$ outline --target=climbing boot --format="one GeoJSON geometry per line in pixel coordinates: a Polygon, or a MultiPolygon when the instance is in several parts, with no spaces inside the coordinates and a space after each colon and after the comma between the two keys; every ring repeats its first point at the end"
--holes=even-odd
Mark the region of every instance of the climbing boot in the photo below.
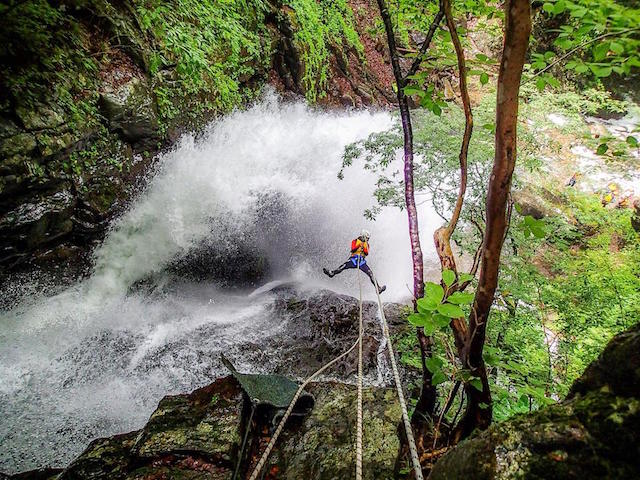
{"type": "Polygon", "coordinates": [[[335,274],[331,271],[325,268],[323,268],[323,272],[329,277],[332,278],[335,274]]]}
{"type": "Polygon", "coordinates": [[[381,293],[385,291],[386,289],[386,285],[381,285],[383,286],[379,286],[378,291],[378,293],[381,293]]]}

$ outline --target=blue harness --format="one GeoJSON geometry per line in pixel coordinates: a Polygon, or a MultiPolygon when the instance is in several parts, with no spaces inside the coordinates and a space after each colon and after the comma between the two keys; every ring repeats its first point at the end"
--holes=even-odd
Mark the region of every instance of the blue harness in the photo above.
{"type": "Polygon", "coordinates": [[[355,268],[358,268],[358,259],[360,259],[359,265],[361,266],[366,265],[366,260],[364,256],[358,255],[353,255],[350,259],[351,262],[355,268]]]}

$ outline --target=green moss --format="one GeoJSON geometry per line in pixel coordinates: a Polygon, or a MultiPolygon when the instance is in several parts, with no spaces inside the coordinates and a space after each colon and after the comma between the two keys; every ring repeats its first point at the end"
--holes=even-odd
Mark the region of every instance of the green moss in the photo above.
{"type": "Polygon", "coordinates": [[[304,67],[303,85],[306,93],[307,100],[313,103],[326,95],[328,76],[330,45],[336,46],[339,51],[350,48],[355,49],[362,60],[364,49],[354,26],[353,14],[345,0],[290,0],[286,3],[295,11],[299,27],[295,34],[296,40],[301,50],[304,67]]]}
{"type": "Polygon", "coordinates": [[[17,6],[9,9],[6,15],[0,11],[4,17],[0,31],[0,63],[6,68],[2,76],[2,87],[5,92],[6,103],[0,104],[1,109],[6,109],[11,105],[17,105],[27,112],[37,109],[43,103],[54,103],[62,109],[66,121],[72,130],[83,130],[97,122],[96,97],[91,93],[96,90],[98,63],[90,53],[89,32],[79,20],[68,13],[66,4],[55,5],[45,0],[34,0],[27,2],[18,2],[17,6]]]}
{"type": "Polygon", "coordinates": [[[267,33],[263,22],[267,6],[263,1],[252,2],[241,0],[184,0],[180,1],[148,0],[135,3],[143,30],[155,40],[149,60],[150,73],[154,77],[160,117],[165,122],[172,120],[181,112],[180,103],[193,103],[195,116],[207,110],[227,111],[244,101],[244,94],[239,86],[266,66],[271,52],[262,38],[267,33]]]}

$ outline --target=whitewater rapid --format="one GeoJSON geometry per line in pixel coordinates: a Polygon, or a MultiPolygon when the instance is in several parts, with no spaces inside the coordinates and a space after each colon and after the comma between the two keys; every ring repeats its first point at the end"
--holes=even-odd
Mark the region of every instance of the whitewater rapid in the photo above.
{"type": "MultiPolygon", "coordinates": [[[[124,215],[113,223],[102,245],[95,251],[95,271],[88,278],[52,297],[30,295],[14,308],[0,313],[0,470],[12,472],[49,465],[61,466],[74,458],[92,438],[133,430],[142,426],[160,399],[167,394],[188,391],[208,383],[224,373],[217,358],[224,351],[245,371],[269,371],[268,362],[256,366],[245,361],[239,341],[259,343],[279,330],[268,316],[266,298],[241,288],[229,288],[212,279],[198,282],[187,281],[161,294],[130,288],[138,281],[164,273],[166,267],[197,249],[249,241],[257,253],[268,260],[269,275],[264,282],[289,281],[355,294],[358,285],[353,271],[330,280],[322,275],[322,266],[335,267],[345,259],[351,239],[364,227],[372,232],[370,263],[381,283],[389,285],[384,300],[407,301],[412,277],[405,212],[386,208],[374,223],[364,219],[362,211],[372,206],[375,177],[357,164],[346,170],[344,181],[337,178],[345,145],[391,127],[394,121],[388,113],[361,111],[322,112],[298,103],[284,103],[270,93],[259,104],[216,121],[200,136],[185,135],[171,151],[162,155],[147,186],[124,215]]],[[[426,258],[434,258],[430,237],[439,222],[432,210],[422,206],[420,222],[426,258]]]]}

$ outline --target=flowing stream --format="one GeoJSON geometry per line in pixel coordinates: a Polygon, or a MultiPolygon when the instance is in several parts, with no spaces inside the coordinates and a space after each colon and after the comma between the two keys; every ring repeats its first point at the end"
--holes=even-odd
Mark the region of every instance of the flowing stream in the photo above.
{"type": "MultiPolygon", "coordinates": [[[[384,300],[407,300],[411,271],[405,211],[385,209],[375,222],[367,222],[361,214],[371,203],[376,178],[356,165],[347,170],[344,181],[336,179],[344,146],[375,131],[388,129],[394,121],[387,112],[326,112],[310,109],[301,103],[284,103],[271,94],[247,111],[235,112],[212,124],[201,137],[184,136],[173,150],[160,157],[156,171],[127,213],[113,223],[103,244],[95,251],[95,270],[90,277],[55,295],[29,295],[11,309],[0,313],[0,471],[13,472],[44,466],[63,466],[80,453],[91,439],[140,428],[165,394],[189,391],[225,374],[217,356],[224,351],[244,371],[269,372],[269,360],[254,365],[245,356],[246,345],[279,335],[279,324],[267,315],[268,297],[251,294],[254,288],[234,286],[213,277],[196,281],[185,278],[165,291],[133,287],[143,279],[162,279],[168,265],[178,265],[196,252],[199,258],[226,253],[230,266],[242,265],[248,253],[266,259],[270,270],[263,283],[294,280],[311,288],[323,287],[355,295],[358,285],[353,271],[330,280],[322,275],[322,266],[337,266],[347,255],[350,241],[364,227],[372,232],[370,263],[380,281],[389,285],[384,300]]],[[[422,235],[426,240],[439,221],[431,210],[421,207],[422,235]]],[[[429,241],[425,241],[427,258],[435,256],[429,241]]]]}

